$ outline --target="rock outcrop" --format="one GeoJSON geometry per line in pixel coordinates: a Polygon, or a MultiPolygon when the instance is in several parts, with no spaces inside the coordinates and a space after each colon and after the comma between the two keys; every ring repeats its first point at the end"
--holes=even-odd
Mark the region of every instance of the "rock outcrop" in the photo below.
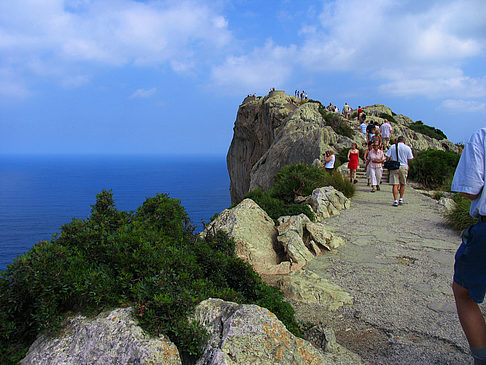
{"type": "MultiPolygon", "coordinates": [[[[354,130],[351,138],[337,134],[325,121],[319,111],[320,104],[315,102],[302,103],[298,98],[287,95],[282,91],[274,91],[264,97],[247,97],[240,106],[235,123],[233,139],[227,155],[227,164],[231,182],[230,189],[232,203],[239,203],[248,191],[260,187],[265,190],[272,186],[274,175],[282,168],[288,165],[298,163],[313,164],[316,159],[320,160],[326,150],[332,149],[337,152],[346,147],[350,147],[352,142],[362,145],[364,141],[359,129],[358,119],[347,120],[341,117],[342,122],[347,124],[354,130]]],[[[393,123],[394,136],[403,135],[414,150],[438,149],[456,151],[457,147],[452,142],[445,139],[440,141],[414,131],[408,127],[413,121],[404,115],[394,115],[388,107],[378,104],[364,108],[368,121],[373,120],[383,123],[385,120],[384,115],[392,116],[397,123],[393,123]]]]}
{"type": "MultiPolygon", "coordinates": [[[[283,275],[302,268],[308,262],[325,251],[335,249],[345,242],[331,232],[319,221],[313,222],[304,214],[280,217],[278,227],[268,215],[268,214],[251,199],[245,199],[234,208],[224,210],[219,216],[206,226],[204,231],[199,234],[203,237],[213,232],[223,231],[235,240],[236,246],[235,251],[237,256],[250,264],[256,272],[262,275],[283,275]]],[[[316,217],[328,217],[332,215],[339,214],[339,210],[348,208],[350,203],[342,194],[331,187],[316,188],[311,196],[304,199],[316,209],[316,217]]]]}
{"type": "Polygon", "coordinates": [[[34,365],[80,364],[166,364],[182,364],[177,347],[169,339],[162,335],[157,338],[150,337],[138,326],[132,315],[133,310],[129,308],[120,308],[112,311],[103,313],[92,319],[79,315],[67,321],[63,330],[58,336],[52,337],[40,335],[30,348],[27,354],[20,364],[25,365],[30,364],[34,365]]]}
{"type": "MultiPolygon", "coordinates": [[[[200,322],[207,331],[209,336],[208,342],[204,348],[202,357],[196,364],[201,365],[217,365],[224,364],[228,365],[247,364],[278,364],[282,365],[289,364],[343,364],[343,358],[349,359],[349,352],[341,352],[332,340],[332,336],[327,336],[330,341],[326,341],[327,349],[334,352],[326,353],[314,347],[310,342],[296,337],[290,333],[275,315],[264,308],[253,305],[241,305],[216,299],[209,299],[199,304],[194,315],[194,319],[200,322]]],[[[359,357],[353,353],[355,359],[360,363],[359,357]]]]}

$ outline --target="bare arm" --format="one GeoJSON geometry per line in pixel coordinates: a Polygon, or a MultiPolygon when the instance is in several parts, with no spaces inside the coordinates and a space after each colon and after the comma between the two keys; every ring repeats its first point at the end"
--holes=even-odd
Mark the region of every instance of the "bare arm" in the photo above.
{"type": "Polygon", "coordinates": [[[481,194],[481,192],[477,194],[461,193],[464,197],[465,197],[469,199],[474,200],[478,198],[481,194]]]}

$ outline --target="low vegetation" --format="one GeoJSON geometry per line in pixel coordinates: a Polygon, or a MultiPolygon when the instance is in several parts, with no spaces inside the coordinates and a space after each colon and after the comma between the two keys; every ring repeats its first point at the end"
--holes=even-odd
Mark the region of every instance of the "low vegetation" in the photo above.
{"type": "Polygon", "coordinates": [[[355,190],[354,186],[348,181],[344,180],[338,171],[334,171],[332,174],[324,170],[311,165],[299,164],[286,166],[275,175],[272,188],[266,192],[259,189],[250,192],[244,197],[254,200],[277,224],[277,220],[280,216],[293,215],[304,213],[313,221],[314,215],[311,209],[305,204],[298,204],[294,203],[296,196],[310,196],[315,188],[326,186],[332,186],[343,193],[345,196],[350,197],[354,194],[355,190]]]}
{"type": "Polygon", "coordinates": [[[134,212],[123,212],[116,209],[111,192],[104,191],[97,195],[90,217],[84,220],[75,219],[62,227],[60,235],[51,241],[38,243],[24,255],[20,256],[0,274],[0,364],[17,363],[40,332],[55,333],[68,313],[80,312],[90,314],[118,306],[131,306],[135,308],[140,325],[152,335],[165,333],[186,356],[197,356],[205,332],[198,324],[189,323],[188,316],[198,303],[212,296],[241,303],[252,303],[268,308],[295,334],[299,333],[292,307],[284,301],[282,293],[278,289],[265,285],[249,264],[235,257],[233,241],[220,232],[204,240],[193,234],[194,229],[179,201],[162,194],[149,198],[134,212]]]}
{"type": "Polygon", "coordinates": [[[336,114],[337,113],[327,111],[325,108],[321,107],[320,106],[319,111],[328,126],[329,125],[337,134],[351,138],[355,135],[353,129],[349,126],[347,122],[336,114]]]}
{"type": "Polygon", "coordinates": [[[453,228],[459,231],[466,229],[469,225],[474,224],[478,221],[469,214],[471,204],[471,200],[463,196],[459,193],[453,194],[453,199],[455,203],[455,207],[451,211],[446,214],[446,218],[453,228]]]}
{"type": "Polygon", "coordinates": [[[410,164],[410,169],[409,174],[410,178],[422,184],[428,189],[446,188],[444,185],[448,182],[450,183],[460,157],[457,153],[450,151],[428,150],[416,154],[415,159],[410,164]]]}
{"type": "Polygon", "coordinates": [[[434,127],[429,126],[425,124],[421,121],[417,121],[411,124],[410,123],[409,128],[415,131],[423,134],[435,139],[440,140],[448,138],[446,136],[441,130],[434,127]]]}
{"type": "Polygon", "coordinates": [[[390,114],[384,113],[383,112],[379,114],[379,117],[387,120],[392,123],[397,123],[397,122],[394,117],[389,115],[390,114]]]}

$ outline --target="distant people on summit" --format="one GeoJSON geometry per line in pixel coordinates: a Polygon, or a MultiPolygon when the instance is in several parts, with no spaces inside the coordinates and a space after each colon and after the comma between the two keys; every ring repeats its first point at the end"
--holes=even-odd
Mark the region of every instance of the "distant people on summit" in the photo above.
{"type": "Polygon", "coordinates": [[[362,112],[363,114],[363,110],[360,105],[359,107],[358,105],[357,116],[358,121],[361,121],[360,116],[362,112]]]}
{"type": "Polygon", "coordinates": [[[399,136],[395,145],[390,146],[390,147],[386,153],[387,160],[391,159],[400,162],[400,169],[390,171],[390,183],[393,185],[392,190],[394,201],[392,205],[396,207],[397,206],[403,204],[403,200],[407,179],[409,166],[408,163],[413,160],[414,157],[411,148],[405,144],[405,137],[399,136]]]}
{"type": "Polygon", "coordinates": [[[345,118],[349,120],[350,118],[350,107],[347,103],[346,101],[345,104],[342,109],[343,115],[344,113],[345,118]]]}
{"type": "Polygon", "coordinates": [[[380,126],[380,130],[382,135],[383,140],[383,144],[385,148],[388,147],[393,129],[391,125],[388,121],[389,120],[385,120],[385,122],[380,126]]]}
{"type": "Polygon", "coordinates": [[[466,197],[471,199],[470,215],[479,221],[475,224],[470,226],[462,233],[462,242],[455,255],[454,273],[452,286],[458,315],[460,322],[467,339],[476,365],[486,365],[486,323],[478,304],[484,301],[486,290],[486,191],[485,187],[486,175],[486,127],[475,132],[465,145],[452,182],[451,190],[462,193],[466,197]]]}
{"type": "Polygon", "coordinates": [[[335,158],[334,151],[332,150],[327,150],[325,154],[325,170],[331,173],[334,169],[335,162],[335,158]]]}
{"type": "Polygon", "coordinates": [[[357,147],[357,144],[353,142],[347,156],[348,161],[348,168],[350,171],[350,182],[355,184],[359,181],[356,178],[356,174],[359,162],[359,151],[357,147]]]}

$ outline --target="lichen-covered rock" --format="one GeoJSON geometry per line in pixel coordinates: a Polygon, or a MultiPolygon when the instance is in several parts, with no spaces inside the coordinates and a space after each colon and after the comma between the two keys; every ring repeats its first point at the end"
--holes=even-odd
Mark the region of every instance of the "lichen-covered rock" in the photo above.
{"type": "Polygon", "coordinates": [[[140,328],[132,317],[132,308],[122,308],[100,314],[92,319],[79,315],[67,321],[66,326],[60,334],[54,337],[49,337],[42,335],[32,344],[27,354],[20,364],[44,365],[70,364],[105,364],[182,364],[176,346],[163,335],[157,338],[151,337],[140,328]]]}
{"type": "Polygon", "coordinates": [[[334,311],[344,305],[353,303],[353,299],[350,294],[346,292],[339,286],[330,282],[309,270],[303,269],[291,273],[278,280],[278,285],[287,298],[307,303],[317,303],[325,307],[330,311],[334,311]]]}
{"type": "Polygon", "coordinates": [[[320,222],[329,217],[340,213],[340,210],[346,209],[350,208],[351,200],[345,197],[344,194],[334,188],[335,187],[328,186],[315,189],[310,196],[307,201],[312,208],[316,216],[316,220],[320,222]]]}
{"type": "Polygon", "coordinates": [[[204,348],[202,356],[197,363],[198,365],[277,364],[283,365],[288,364],[332,364],[335,362],[328,362],[324,353],[314,347],[307,341],[296,337],[288,331],[280,320],[272,313],[266,309],[255,305],[242,305],[217,299],[208,299],[199,304],[196,308],[193,319],[201,323],[208,333],[209,338],[204,348]]]}
{"type": "MultiPolygon", "coordinates": [[[[332,149],[337,153],[355,142],[360,146],[367,144],[359,130],[359,121],[355,118],[348,121],[336,113],[337,118],[354,130],[350,138],[336,133],[325,121],[319,112],[319,104],[314,102],[302,103],[298,98],[287,95],[281,91],[275,91],[264,97],[247,97],[239,109],[235,123],[233,139],[227,157],[227,164],[231,182],[230,189],[232,203],[239,203],[248,191],[260,187],[265,190],[271,187],[276,173],[285,166],[298,163],[317,164],[326,150],[332,149]]],[[[388,107],[379,104],[363,107],[367,116],[366,123],[373,121],[382,123],[386,121],[385,115],[392,116],[396,121],[391,123],[393,128],[392,137],[403,135],[407,143],[416,151],[431,149],[457,151],[457,146],[446,139],[439,141],[410,129],[411,119],[403,115],[394,115],[388,107]]]]}
{"type": "Polygon", "coordinates": [[[221,231],[226,232],[229,236],[235,240],[236,245],[235,250],[237,257],[246,261],[260,274],[284,274],[290,272],[290,262],[282,262],[274,248],[277,232],[273,221],[264,210],[259,207],[252,199],[246,199],[232,209],[227,209],[220,213],[216,219],[206,226],[205,230],[201,234],[204,238],[209,232],[221,231]]]}

